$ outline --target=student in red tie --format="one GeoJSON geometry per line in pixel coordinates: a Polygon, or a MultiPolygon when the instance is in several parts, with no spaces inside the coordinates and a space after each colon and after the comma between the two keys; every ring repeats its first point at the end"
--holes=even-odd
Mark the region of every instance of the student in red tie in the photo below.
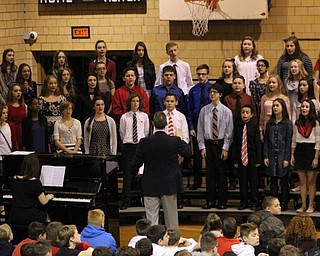
{"type": "Polygon", "coordinates": [[[256,211],[259,200],[258,195],[258,173],[256,168],[260,166],[261,162],[261,145],[258,125],[252,121],[253,113],[253,107],[250,105],[244,105],[241,109],[241,121],[237,128],[234,132],[234,140],[233,155],[234,167],[238,169],[238,174],[240,186],[240,198],[241,198],[239,210],[243,210],[248,207],[248,199],[250,199],[251,209],[256,211]],[[248,198],[249,191],[248,184],[250,185],[250,198],[248,198]]]}
{"type": "Polygon", "coordinates": [[[226,160],[228,157],[228,153],[233,137],[233,128],[232,113],[230,109],[223,105],[220,101],[223,90],[221,85],[214,85],[210,87],[209,93],[212,103],[205,106],[201,109],[198,122],[197,129],[198,133],[197,136],[199,147],[201,151],[201,156],[206,159],[206,191],[207,203],[202,207],[205,209],[215,208],[216,200],[218,200],[218,209],[226,209],[227,197],[227,169],[226,160]]]}
{"type": "Polygon", "coordinates": [[[189,134],[188,127],[185,115],[181,112],[176,109],[176,107],[178,104],[178,99],[176,95],[172,93],[167,93],[164,99],[164,104],[166,108],[163,112],[165,113],[167,117],[167,121],[168,125],[167,124],[166,130],[167,134],[171,136],[176,136],[178,133],[182,135],[181,139],[185,141],[187,143],[189,143],[189,134]]]}
{"type": "MultiPolygon", "coordinates": [[[[188,145],[189,141],[189,132],[187,123],[185,115],[181,112],[176,109],[176,107],[178,104],[178,98],[175,94],[171,93],[167,93],[164,99],[164,104],[166,108],[163,112],[166,114],[167,120],[167,125],[165,130],[168,135],[171,136],[180,136],[182,140],[186,142],[188,145]]],[[[177,192],[178,209],[182,209],[183,207],[183,202],[182,198],[183,190],[183,183],[181,178],[181,192],[180,190],[178,194],[177,192]]],[[[181,168],[180,168],[182,171],[184,158],[180,156],[178,156],[178,161],[181,168]]]]}

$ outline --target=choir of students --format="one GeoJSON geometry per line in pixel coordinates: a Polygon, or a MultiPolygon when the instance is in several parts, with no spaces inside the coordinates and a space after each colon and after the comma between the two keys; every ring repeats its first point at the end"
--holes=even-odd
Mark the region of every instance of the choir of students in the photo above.
{"type": "MultiPolygon", "coordinates": [[[[300,183],[302,206],[298,211],[312,213],[318,164],[319,143],[320,137],[318,116],[319,102],[319,81],[313,81],[313,68],[309,57],[301,50],[298,39],[293,36],[286,39],[284,52],[277,64],[277,74],[270,74],[269,62],[258,53],[255,40],[247,35],[241,42],[239,54],[234,58],[226,59],[222,64],[222,75],[212,87],[209,81],[209,67],[205,64],[199,65],[196,70],[198,81],[195,86],[192,81],[190,65],[180,59],[180,49],[176,42],[168,42],[165,49],[170,59],[161,65],[157,77],[154,65],[143,42],[138,42],[135,47],[132,60],[123,72],[123,86],[115,90],[116,66],[114,62],[106,57],[107,45],[105,41],[99,39],[95,45],[97,58],[90,63],[83,89],[80,93],[74,83],[74,72],[70,67],[65,52],[60,50],[54,54],[52,69],[48,70],[40,95],[37,93],[30,66],[24,62],[18,67],[15,63],[14,49],[7,49],[3,51],[0,76],[0,101],[1,119],[0,150],[3,154],[15,149],[29,149],[38,152],[55,152],[95,154],[115,154],[122,150],[122,155],[130,148],[128,157],[124,156],[121,166],[127,174],[125,180],[124,209],[130,205],[130,162],[140,138],[150,135],[152,129],[149,125],[156,111],[163,111],[169,116],[166,100],[173,95],[175,107],[186,117],[175,120],[183,120],[184,124],[176,124],[172,130],[166,133],[174,136],[182,133],[181,127],[187,123],[194,150],[194,183],[191,189],[197,189],[202,185],[201,168],[201,156],[206,159],[208,178],[206,182],[207,192],[205,209],[216,207],[220,209],[227,209],[227,175],[219,175],[228,169],[230,182],[234,182],[237,168],[239,177],[245,169],[248,177],[239,179],[243,197],[239,210],[249,207],[256,211],[259,199],[246,193],[249,185],[251,192],[257,190],[258,177],[256,168],[262,164],[271,180],[270,194],[278,197],[278,177],[281,181],[281,204],[283,210],[287,210],[290,168],[298,171],[300,183]],[[132,113],[145,114],[144,120],[138,119],[138,127],[132,125],[137,119],[132,113]],[[235,142],[232,144],[234,131],[239,128],[235,142]],[[307,187],[309,187],[309,205],[306,204],[307,187]],[[254,179],[250,179],[250,172],[255,172],[254,179]],[[260,141],[254,141],[258,133],[260,141]],[[117,134],[121,135],[122,142],[117,138],[117,134]],[[132,130],[138,129],[137,136],[132,130]],[[133,99],[137,99],[137,106],[133,99]]],[[[319,79],[319,59],[315,67],[315,80],[319,79]]],[[[76,232],[70,227],[69,235],[74,236],[76,232]]]]}

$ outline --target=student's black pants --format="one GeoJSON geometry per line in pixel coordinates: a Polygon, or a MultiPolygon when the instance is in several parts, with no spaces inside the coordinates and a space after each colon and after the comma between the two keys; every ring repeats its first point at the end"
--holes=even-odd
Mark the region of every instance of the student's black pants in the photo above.
{"type": "Polygon", "coordinates": [[[255,164],[250,163],[250,158],[249,161],[247,165],[245,167],[241,162],[239,165],[238,171],[238,175],[240,186],[240,204],[243,205],[247,205],[248,203],[249,198],[250,200],[251,205],[257,205],[259,201],[258,187],[259,183],[257,168],[256,169],[255,164]],[[249,191],[249,186],[250,187],[250,193],[249,191]]]}
{"type": "Polygon", "coordinates": [[[215,203],[217,199],[219,205],[225,205],[228,199],[227,182],[227,162],[221,159],[222,148],[223,144],[223,140],[205,140],[206,152],[206,192],[207,202],[215,203]]]}

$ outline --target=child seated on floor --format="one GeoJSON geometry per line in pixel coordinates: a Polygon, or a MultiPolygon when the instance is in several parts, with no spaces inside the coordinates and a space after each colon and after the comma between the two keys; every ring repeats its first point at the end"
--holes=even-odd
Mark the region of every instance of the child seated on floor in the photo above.
{"type": "MultiPolygon", "coordinates": [[[[221,255],[218,253],[218,246],[217,237],[211,232],[204,232],[201,237],[200,242],[201,252],[193,252],[192,255],[197,256],[217,256],[221,255]]],[[[224,254],[220,254],[222,255],[224,255],[224,254]]]]}
{"type": "Polygon", "coordinates": [[[127,246],[123,246],[119,248],[118,247],[117,254],[116,252],[115,256],[139,256],[140,254],[139,250],[138,249],[127,246]]]}
{"type": "Polygon", "coordinates": [[[92,209],[94,210],[89,210],[88,213],[87,218],[88,224],[83,230],[81,233],[81,240],[82,242],[86,242],[88,243],[94,248],[98,246],[104,246],[112,249],[114,254],[115,252],[116,254],[116,242],[114,238],[111,233],[106,232],[104,228],[105,223],[105,216],[104,212],[100,209],[92,209]]]}
{"type": "Polygon", "coordinates": [[[218,246],[218,251],[219,255],[224,255],[225,252],[230,252],[232,251],[231,246],[235,244],[239,244],[240,242],[235,236],[237,232],[237,224],[235,218],[231,217],[226,217],[222,222],[222,228],[223,236],[218,237],[217,240],[219,247],[218,246]]]}
{"type": "Polygon", "coordinates": [[[34,243],[25,243],[27,244],[23,244],[20,249],[20,255],[23,256],[33,256],[33,251],[34,243]]]}
{"type": "Polygon", "coordinates": [[[74,225],[65,225],[59,229],[58,234],[58,239],[59,239],[61,243],[61,247],[57,253],[56,256],[74,255],[83,256],[92,256],[92,253],[94,249],[90,247],[85,250],[81,251],[77,249],[76,248],[77,245],[81,244],[81,239],[76,226],[74,225]]]}
{"type": "Polygon", "coordinates": [[[222,223],[221,219],[217,214],[213,213],[209,213],[207,217],[203,228],[200,234],[199,241],[200,241],[202,234],[206,232],[206,231],[210,231],[212,233],[217,237],[219,237],[223,236],[222,231],[222,223]]]}
{"type": "Polygon", "coordinates": [[[240,238],[241,236],[243,242],[231,246],[233,252],[238,256],[255,256],[255,253],[254,246],[257,246],[259,243],[259,234],[257,226],[251,223],[245,223],[241,225],[240,230],[240,238]]]}
{"type": "Polygon", "coordinates": [[[36,256],[52,256],[52,250],[50,244],[51,243],[47,240],[43,240],[45,241],[38,241],[34,244],[33,249],[33,255],[36,256]]]}
{"type": "Polygon", "coordinates": [[[112,250],[113,249],[102,246],[97,246],[92,253],[92,256],[112,256],[114,255],[112,250]]]}
{"type": "Polygon", "coordinates": [[[151,226],[151,221],[145,218],[144,218],[136,221],[135,228],[136,226],[136,231],[137,235],[132,238],[131,239],[128,244],[128,246],[135,248],[135,244],[141,239],[143,238],[147,238],[147,234],[148,230],[151,226]]]}
{"type": "Polygon", "coordinates": [[[153,249],[151,241],[147,238],[143,238],[136,242],[135,248],[139,250],[140,252],[140,256],[149,256],[153,255],[153,249]]]}
{"type": "Polygon", "coordinates": [[[20,250],[23,245],[26,244],[32,243],[33,244],[41,240],[46,240],[45,226],[43,223],[35,221],[32,221],[28,226],[28,236],[17,245],[14,250],[12,254],[12,256],[20,256],[20,250]]]}
{"type": "Polygon", "coordinates": [[[152,225],[148,230],[147,234],[147,238],[152,242],[153,252],[153,256],[163,256],[167,250],[163,247],[168,245],[169,236],[167,231],[167,227],[163,225],[152,225]]]}
{"type": "Polygon", "coordinates": [[[14,245],[10,242],[13,238],[13,234],[11,229],[9,225],[7,224],[3,224],[1,225],[0,226],[0,255],[3,256],[11,256],[14,249],[14,245]]]}
{"type": "Polygon", "coordinates": [[[190,252],[191,252],[200,248],[200,247],[196,241],[192,238],[189,238],[189,239],[181,237],[181,234],[179,230],[175,229],[168,229],[168,234],[169,238],[168,242],[168,246],[164,246],[164,247],[166,250],[165,254],[163,255],[167,255],[170,256],[174,254],[178,251],[184,250],[185,249],[190,252]]]}
{"type": "Polygon", "coordinates": [[[281,214],[281,208],[279,200],[275,197],[271,196],[268,196],[264,198],[262,205],[263,210],[256,212],[261,217],[262,221],[261,225],[259,229],[260,237],[260,245],[256,248],[256,252],[262,252],[267,253],[267,242],[273,238],[284,238],[285,234],[284,231],[285,231],[283,222],[275,216],[281,214]]]}
{"type": "Polygon", "coordinates": [[[271,238],[273,239],[269,240],[267,248],[267,252],[269,255],[270,256],[278,256],[282,247],[286,245],[285,239],[277,238],[271,238]]]}

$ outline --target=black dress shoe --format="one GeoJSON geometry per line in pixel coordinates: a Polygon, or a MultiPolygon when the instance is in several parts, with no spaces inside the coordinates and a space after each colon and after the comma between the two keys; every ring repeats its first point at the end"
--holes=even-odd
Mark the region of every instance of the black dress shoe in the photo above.
{"type": "Polygon", "coordinates": [[[201,184],[194,183],[190,188],[190,190],[195,190],[199,188],[201,188],[201,184]]]}
{"type": "Polygon", "coordinates": [[[288,210],[288,206],[285,204],[281,204],[281,211],[287,211],[288,210]]]}
{"type": "Polygon", "coordinates": [[[251,209],[251,210],[256,211],[257,210],[257,206],[254,204],[252,204],[251,209]]]}
{"type": "Polygon", "coordinates": [[[243,210],[247,208],[247,205],[241,205],[236,209],[241,210],[243,210]]]}
{"type": "Polygon", "coordinates": [[[178,203],[177,206],[178,209],[183,209],[184,206],[183,203],[178,203]]]}
{"type": "Polygon", "coordinates": [[[129,203],[123,202],[121,206],[120,205],[120,210],[125,210],[131,205],[129,203]]]}
{"type": "Polygon", "coordinates": [[[201,208],[206,209],[210,209],[215,207],[214,203],[210,202],[207,203],[201,208]]]}
{"type": "Polygon", "coordinates": [[[220,204],[218,207],[218,209],[222,210],[227,209],[227,206],[224,204],[220,204]]]}
{"type": "Polygon", "coordinates": [[[180,200],[177,200],[177,208],[179,209],[183,209],[184,205],[184,203],[182,199],[178,199],[180,200]]]}
{"type": "Polygon", "coordinates": [[[238,184],[234,183],[232,183],[230,184],[228,189],[231,190],[236,190],[236,185],[238,184]]]}

